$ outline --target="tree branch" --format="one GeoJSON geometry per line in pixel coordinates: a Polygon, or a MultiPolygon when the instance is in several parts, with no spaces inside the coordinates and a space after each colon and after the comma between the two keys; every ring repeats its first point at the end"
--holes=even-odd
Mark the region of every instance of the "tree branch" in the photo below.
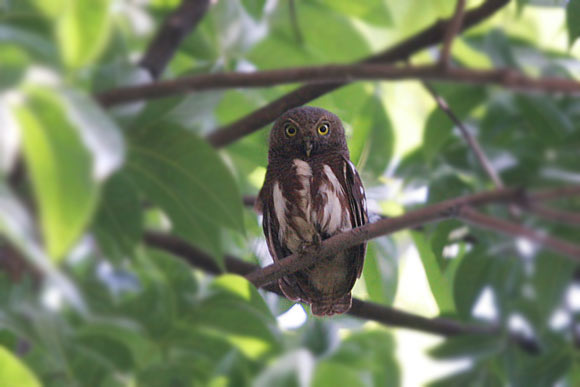
{"type": "Polygon", "coordinates": [[[464,206],[469,205],[474,206],[491,203],[515,201],[523,197],[523,191],[514,189],[500,189],[457,198],[451,199],[409,212],[404,215],[398,217],[382,219],[374,223],[370,223],[343,233],[338,234],[326,239],[318,249],[312,249],[302,254],[292,254],[280,261],[267,266],[247,275],[246,278],[258,287],[262,286],[277,279],[312,265],[316,260],[335,255],[342,250],[359,244],[371,239],[405,229],[456,216],[464,206]]]}
{"type": "MultiPolygon", "coordinates": [[[[438,335],[449,336],[460,334],[485,334],[492,335],[499,334],[499,328],[489,325],[467,324],[444,318],[427,318],[386,306],[353,298],[352,306],[348,314],[354,317],[373,321],[389,327],[399,327],[438,335]]],[[[177,237],[157,232],[146,232],[145,241],[149,246],[169,252],[185,261],[190,265],[201,269],[211,274],[218,275],[224,272],[215,262],[213,258],[185,241],[177,237]]],[[[245,275],[256,270],[258,266],[230,256],[225,256],[225,264],[226,272],[245,275]]],[[[539,349],[535,340],[512,334],[510,338],[528,352],[537,353],[539,349]]],[[[263,286],[264,289],[282,296],[283,295],[276,282],[263,286]]]]}
{"type": "MultiPolygon", "coordinates": [[[[312,85],[305,85],[275,100],[244,117],[228,125],[217,129],[207,137],[209,142],[217,147],[224,147],[240,138],[257,130],[273,121],[283,113],[291,108],[302,105],[344,85],[346,83],[334,83],[336,84],[312,85]]],[[[382,53],[367,58],[365,62],[370,63],[387,63],[406,59],[417,52],[441,41],[449,21],[437,21],[429,27],[382,53]]],[[[482,21],[507,4],[510,0],[487,0],[482,5],[465,13],[464,20],[460,30],[466,29],[482,21]]]]}
{"type": "Polygon", "coordinates": [[[455,114],[451,109],[443,97],[437,93],[435,89],[427,82],[423,82],[425,87],[433,97],[439,107],[451,120],[459,129],[461,133],[468,145],[474,153],[481,166],[497,188],[503,188],[504,186],[503,182],[493,167],[476,139],[467,129],[463,123],[455,114]]]}
{"type": "Polygon", "coordinates": [[[525,209],[529,211],[542,218],[556,222],[577,226],[580,225],[580,213],[560,210],[554,209],[540,204],[536,204],[533,203],[525,208],[525,209]]]}
{"type": "Polygon", "coordinates": [[[555,200],[580,195],[580,186],[567,186],[548,189],[540,191],[534,192],[528,195],[527,200],[530,202],[542,202],[555,200]]]}
{"type": "MultiPolygon", "coordinates": [[[[388,326],[394,326],[442,335],[450,335],[471,333],[476,334],[497,334],[497,328],[489,326],[463,324],[453,320],[441,318],[426,318],[392,308],[373,303],[360,300],[355,298],[348,314],[356,317],[375,321],[388,326]]],[[[181,239],[177,237],[156,232],[146,232],[145,241],[149,246],[169,252],[184,260],[193,267],[197,267],[211,274],[217,275],[224,273],[210,256],[181,239]]],[[[256,270],[258,266],[227,255],[225,261],[226,272],[245,275],[256,270]]],[[[282,295],[277,283],[273,283],[263,287],[267,290],[282,295]]]]}
{"type": "Polygon", "coordinates": [[[204,16],[209,6],[210,0],[183,0],[180,6],[167,17],[157,34],[150,44],[139,64],[143,68],[149,71],[154,79],[159,78],[184,38],[190,33],[204,16]]]}
{"type": "Polygon", "coordinates": [[[162,98],[171,95],[197,91],[234,88],[238,87],[253,88],[300,82],[325,84],[330,87],[341,82],[351,82],[357,80],[390,80],[417,79],[479,85],[496,85],[519,91],[555,92],[573,94],[580,94],[580,83],[570,79],[548,77],[539,79],[528,77],[511,69],[480,70],[459,68],[443,70],[437,66],[409,66],[405,67],[371,64],[359,64],[355,65],[331,65],[282,69],[248,73],[235,72],[206,74],[111,90],[95,96],[104,106],[109,106],[146,99],[162,98]]]}
{"type": "Polygon", "coordinates": [[[465,0],[457,0],[456,8],[453,17],[449,23],[446,32],[443,44],[440,55],[439,63],[442,68],[448,68],[450,64],[450,54],[453,41],[460,30],[464,15],[465,4],[465,0]]]}
{"type": "Polygon", "coordinates": [[[508,221],[483,214],[466,205],[459,211],[459,218],[469,223],[479,227],[517,237],[521,237],[537,243],[553,251],[573,259],[576,262],[580,262],[580,246],[536,231],[508,221]]]}

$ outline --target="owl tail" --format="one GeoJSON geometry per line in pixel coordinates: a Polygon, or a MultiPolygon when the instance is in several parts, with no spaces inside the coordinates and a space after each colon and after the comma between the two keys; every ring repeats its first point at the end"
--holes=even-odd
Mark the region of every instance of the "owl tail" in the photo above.
{"type": "Polygon", "coordinates": [[[313,315],[320,316],[330,316],[336,314],[342,314],[350,310],[352,303],[352,297],[350,292],[339,299],[328,299],[324,300],[316,301],[311,304],[311,310],[313,315]]]}

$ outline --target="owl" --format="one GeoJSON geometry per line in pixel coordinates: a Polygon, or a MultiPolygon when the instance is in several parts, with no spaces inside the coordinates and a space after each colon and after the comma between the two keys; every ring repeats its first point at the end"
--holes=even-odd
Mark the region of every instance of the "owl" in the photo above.
{"type": "MultiPolygon", "coordinates": [[[[368,223],[365,193],[360,177],[350,160],[343,125],[337,116],[321,108],[309,107],[300,107],[288,111],[277,119],[271,131],[268,158],[268,166],[264,184],[258,196],[255,209],[263,215],[263,228],[269,250],[276,263],[294,253],[300,253],[334,235],[368,223]]],[[[279,279],[279,286],[288,299],[310,303],[312,313],[318,317],[348,312],[352,303],[351,290],[361,274],[367,244],[362,244],[347,249],[332,257],[318,259],[312,266],[279,279]]]]}

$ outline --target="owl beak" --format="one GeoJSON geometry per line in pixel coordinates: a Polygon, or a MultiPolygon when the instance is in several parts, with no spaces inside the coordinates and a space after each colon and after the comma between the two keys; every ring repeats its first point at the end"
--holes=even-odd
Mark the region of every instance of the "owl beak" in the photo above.
{"type": "Polygon", "coordinates": [[[305,137],[304,140],[304,149],[307,156],[309,158],[313,147],[313,143],[312,141],[309,137],[305,137]]]}

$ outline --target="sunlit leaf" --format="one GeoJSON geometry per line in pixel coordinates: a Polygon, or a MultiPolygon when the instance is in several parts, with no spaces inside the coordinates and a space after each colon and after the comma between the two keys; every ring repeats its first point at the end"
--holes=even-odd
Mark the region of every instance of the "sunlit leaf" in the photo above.
{"type": "Polygon", "coordinates": [[[366,289],[370,300],[384,305],[389,305],[393,302],[396,292],[398,281],[398,265],[397,256],[387,241],[383,241],[379,239],[371,242],[367,245],[367,251],[363,268],[363,277],[366,289]]]}
{"type": "Polygon", "coordinates": [[[79,92],[72,89],[63,89],[61,94],[69,119],[81,136],[84,144],[91,152],[93,160],[93,175],[97,181],[101,181],[107,177],[121,166],[124,160],[125,154],[125,146],[123,137],[120,129],[108,114],[91,98],[85,94],[79,92]]]}
{"type": "Polygon", "coordinates": [[[274,328],[275,320],[254,286],[242,277],[231,275],[224,275],[215,280],[211,287],[212,291],[210,295],[191,316],[192,321],[205,333],[224,335],[224,339],[236,346],[247,356],[253,358],[258,358],[277,345],[276,332],[274,328]]]}
{"type": "Polygon", "coordinates": [[[441,313],[453,313],[455,309],[452,290],[453,284],[449,279],[445,277],[437,261],[437,259],[431,248],[430,244],[426,237],[421,233],[413,231],[411,232],[413,240],[418,251],[425,270],[431,291],[436,301],[441,313]]]}
{"type": "Polygon", "coordinates": [[[388,8],[387,2],[380,0],[374,0],[362,2],[355,2],[347,0],[322,0],[321,2],[330,8],[349,17],[354,17],[374,25],[388,26],[392,24],[392,16],[388,8]]]}
{"type": "Polygon", "coordinates": [[[56,286],[66,300],[80,311],[84,311],[84,303],[72,282],[50,263],[49,258],[41,248],[37,240],[38,233],[35,227],[34,221],[32,217],[25,206],[16,196],[4,183],[0,181],[0,235],[12,243],[42,274],[46,282],[56,286]]]}
{"type": "Polygon", "coordinates": [[[329,361],[325,361],[318,364],[315,371],[312,383],[312,387],[331,387],[339,385],[343,385],[359,386],[364,384],[361,377],[355,368],[348,367],[343,364],[337,364],[329,361]]]}
{"type": "Polygon", "coordinates": [[[9,172],[13,167],[16,161],[16,159],[20,146],[20,133],[17,121],[7,103],[0,96],[0,126],[2,129],[0,132],[0,175],[9,172]]]}
{"type": "Polygon", "coordinates": [[[42,385],[34,374],[15,356],[4,348],[0,346],[0,385],[7,386],[32,387],[41,387],[42,385]]]}
{"type": "Polygon", "coordinates": [[[65,64],[71,67],[76,68],[84,66],[94,60],[102,51],[110,33],[109,28],[111,20],[110,4],[110,0],[94,0],[89,8],[81,1],[67,1],[61,11],[62,13],[58,21],[57,30],[57,34],[62,58],[65,64]]]}
{"type": "Polygon", "coordinates": [[[36,198],[39,205],[43,235],[49,254],[56,259],[60,259],[78,238],[90,220],[98,198],[98,186],[93,178],[91,156],[85,147],[77,130],[68,120],[65,108],[60,100],[48,90],[38,90],[30,95],[27,107],[19,108],[17,112],[22,132],[24,154],[32,177],[36,198]]]}

